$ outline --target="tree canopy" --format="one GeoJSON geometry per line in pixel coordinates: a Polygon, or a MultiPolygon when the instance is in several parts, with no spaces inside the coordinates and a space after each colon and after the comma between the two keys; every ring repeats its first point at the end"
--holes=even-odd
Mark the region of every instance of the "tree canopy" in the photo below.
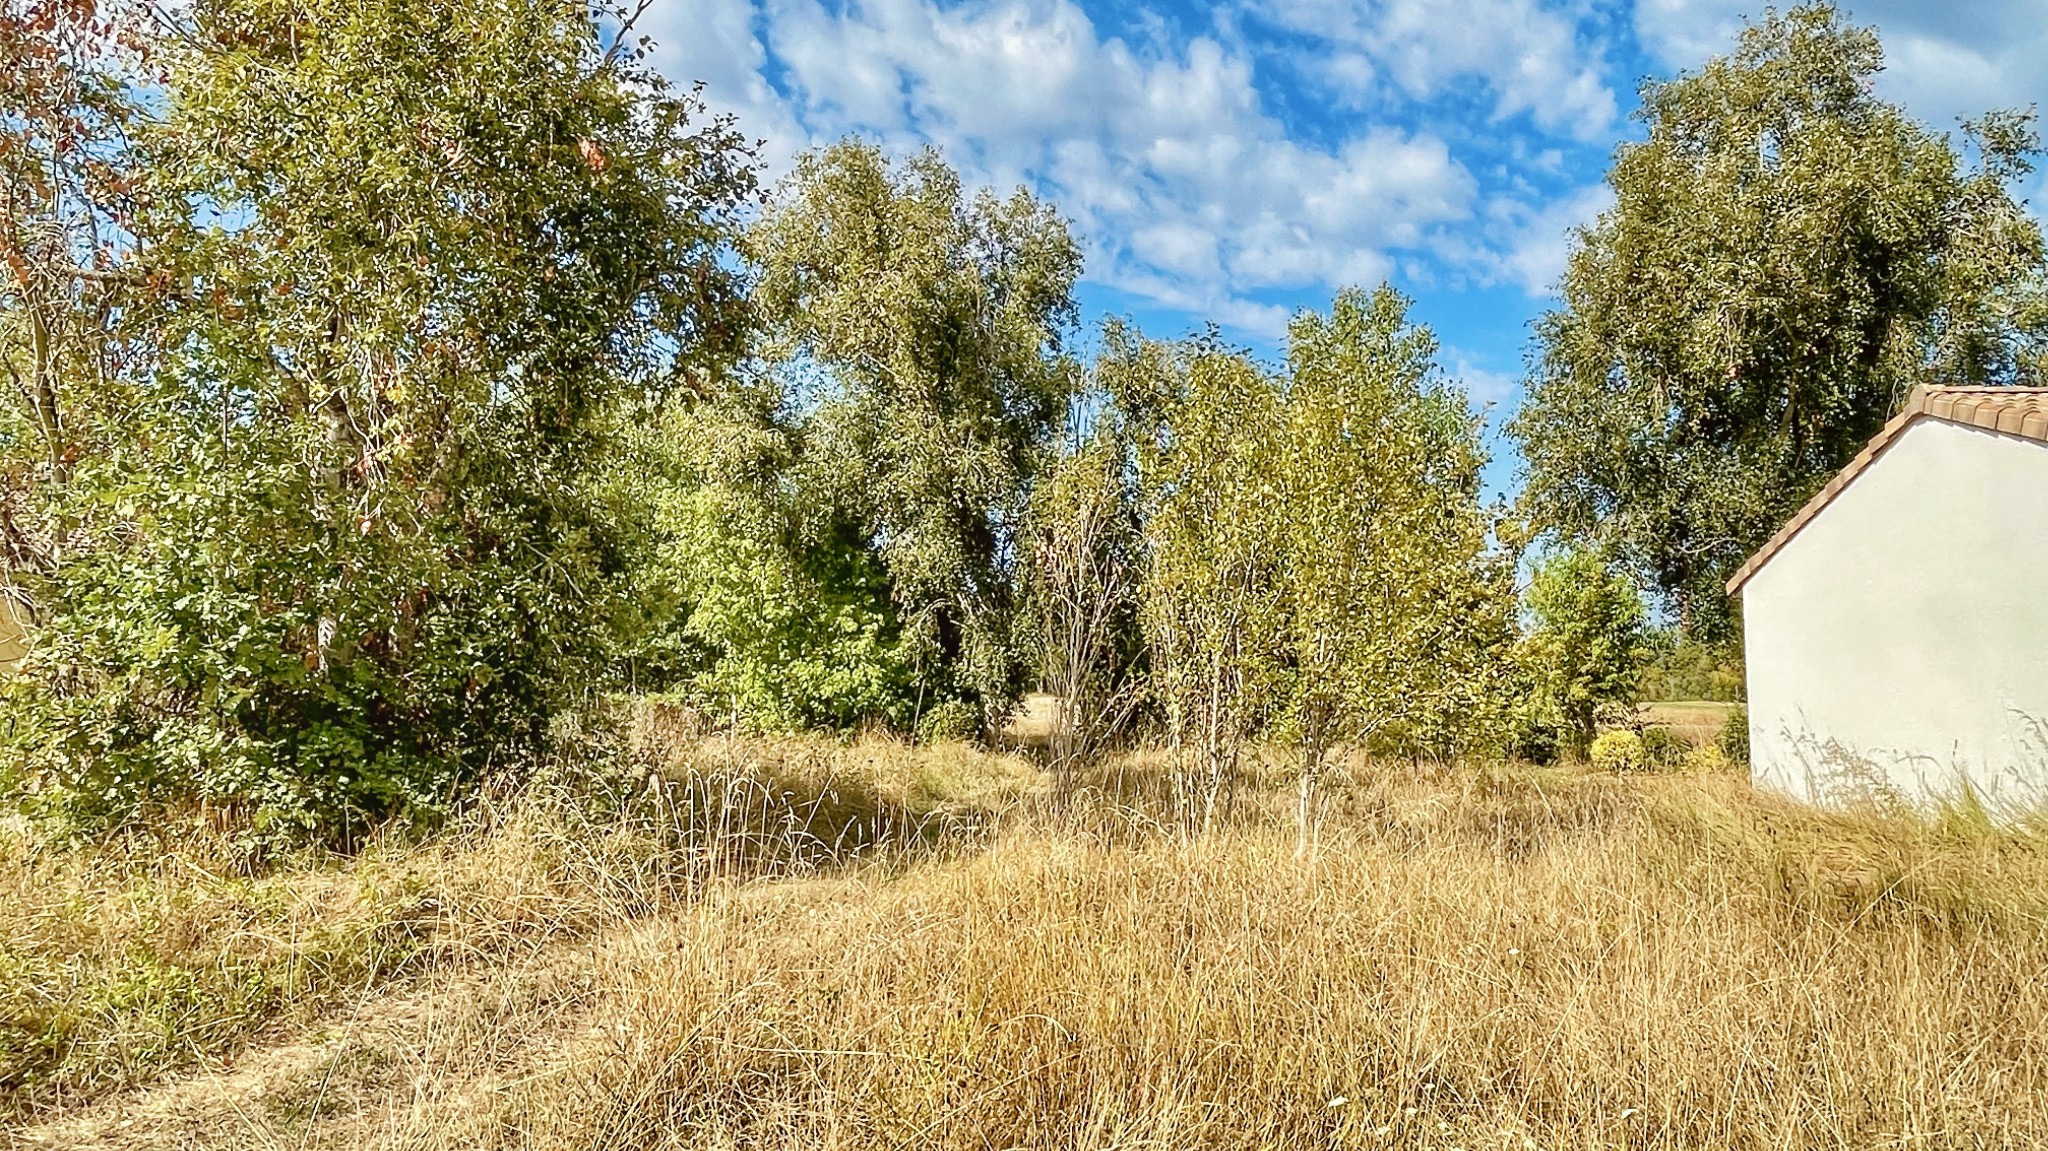
{"type": "Polygon", "coordinates": [[[1480,500],[1481,428],[1463,393],[1437,371],[1434,334],[1409,320],[1407,299],[1384,287],[1338,293],[1328,314],[1301,312],[1290,326],[1286,364],[1275,372],[1212,338],[1161,344],[1114,333],[1101,376],[1132,441],[1144,562],[1140,599],[1152,674],[1172,740],[1200,764],[1202,812],[1210,816],[1244,742],[1255,735],[1292,739],[1303,753],[1301,826],[1311,828],[1317,774],[1331,748],[1346,746],[1393,754],[1446,756],[1496,742],[1513,629],[1510,566],[1490,538],[1495,516],[1480,500]]]}
{"type": "Polygon", "coordinates": [[[0,791],[70,825],[116,824],[186,804],[241,814],[259,836],[348,838],[381,819],[446,811],[492,770],[532,767],[562,718],[613,692],[664,691],[705,717],[751,731],[884,729],[925,739],[989,733],[1028,687],[1063,696],[1055,762],[1071,766],[1134,725],[1165,737],[1192,816],[1213,817],[1252,739],[1299,752],[1306,845],[1318,773],[1338,748],[1411,758],[1587,742],[1596,705],[1633,692],[1649,649],[1640,587],[1660,593],[1684,622],[1658,674],[1730,689],[1720,581],[1925,378],[2000,384],[2033,377],[2048,354],[2043,238],[2011,191],[2037,155],[2031,119],[1991,114],[1953,141],[1873,95],[1877,39],[1822,3],[1757,21],[1732,54],[1644,91],[1644,137],[1615,155],[1615,207],[1577,235],[1558,307],[1540,321],[1519,434],[1529,471],[1522,518],[1483,498],[1484,425],[1399,292],[1350,288],[1293,318],[1277,363],[1207,334],[1161,341],[1111,319],[1091,346],[1076,339],[1081,247],[1057,207],[1027,191],[974,191],[935,150],[900,157],[853,138],[805,154],[765,193],[737,127],[663,85],[623,39],[630,15],[541,0],[462,10],[419,0],[210,0],[155,14],[26,0],[0,16],[0,360],[0,597],[32,616],[27,660],[1,682],[0,791]],[[1513,582],[1531,526],[1546,552],[1523,604],[1513,582]]]}
{"type": "Polygon", "coordinates": [[[1075,366],[1060,353],[1076,316],[1072,290],[1080,269],[1080,251],[1056,211],[1027,193],[965,195],[957,174],[931,151],[894,166],[873,144],[848,141],[803,157],[748,236],[747,249],[758,265],[757,301],[772,370],[802,423],[801,498],[836,509],[874,550],[887,574],[906,653],[938,696],[963,696],[993,715],[1008,707],[1020,682],[1016,612],[1020,535],[1032,485],[1074,387],[1075,366]]]}
{"type": "Polygon", "coordinates": [[[1605,547],[1710,634],[1727,621],[1721,583],[1789,514],[1874,434],[1912,386],[1925,381],[2003,383],[2038,374],[2048,333],[2041,232],[2010,191],[2037,155],[2030,118],[1996,113],[1973,125],[1961,145],[1875,95],[1870,82],[1883,63],[1875,33],[1852,25],[1830,4],[1810,4],[1751,24],[1733,53],[1642,92],[1645,139],[1620,147],[1608,178],[1617,203],[1578,235],[1560,287],[1564,303],[1539,321],[1527,403],[1514,423],[1527,463],[1527,504],[1538,526],[1605,547]]]}
{"type": "Polygon", "coordinates": [[[1506,612],[1508,567],[1496,561],[1491,544],[1492,513],[1481,501],[1479,474],[1485,460],[1478,421],[1463,391],[1439,374],[1434,333],[1408,320],[1408,300],[1385,286],[1374,292],[1339,293],[1328,315],[1302,313],[1290,326],[1282,432],[1272,469],[1282,488],[1274,522],[1283,547],[1289,669],[1285,722],[1314,756],[1335,742],[1444,755],[1485,741],[1491,666],[1512,630],[1506,612]]]}
{"type": "MultiPolygon", "coordinates": [[[[26,667],[5,686],[18,718],[4,736],[47,802],[121,813],[170,794],[252,811],[265,821],[337,828],[440,802],[493,759],[534,747],[550,716],[607,657],[620,571],[611,526],[589,494],[590,465],[623,407],[657,396],[725,354],[743,319],[729,254],[752,175],[739,138],[606,42],[585,7],[540,0],[481,10],[400,0],[366,4],[203,2],[153,47],[162,85],[101,157],[142,200],[95,251],[128,294],[104,337],[133,352],[114,366],[56,360],[42,399],[9,408],[0,439],[13,489],[9,581],[36,605],[39,636],[26,667]]],[[[38,148],[46,122],[16,114],[1,119],[38,148]]]]}
{"type": "Polygon", "coordinates": [[[1565,736],[1582,755],[1595,737],[1595,713],[1602,703],[1634,704],[1643,670],[1652,653],[1644,603],[1635,585],[1597,553],[1581,550],[1552,555],[1534,567],[1526,599],[1534,624],[1523,645],[1539,706],[1555,711],[1565,736]]]}

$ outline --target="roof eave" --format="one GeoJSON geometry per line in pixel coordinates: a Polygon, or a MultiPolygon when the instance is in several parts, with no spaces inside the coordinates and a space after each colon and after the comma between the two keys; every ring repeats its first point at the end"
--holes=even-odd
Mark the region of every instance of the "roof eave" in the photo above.
{"type": "MultiPolygon", "coordinates": [[[[1980,394],[1993,395],[2006,389],[1936,388],[1917,386],[1899,413],[1890,419],[1875,437],[1732,575],[1724,587],[1732,597],[1836,497],[1895,442],[1908,426],[1922,418],[2009,434],[2048,444],[2048,415],[2039,410],[2021,411],[2018,407],[1964,402],[1958,397],[1980,394]]],[[[2040,395],[2044,389],[2012,389],[2008,394],[2040,395]]]]}

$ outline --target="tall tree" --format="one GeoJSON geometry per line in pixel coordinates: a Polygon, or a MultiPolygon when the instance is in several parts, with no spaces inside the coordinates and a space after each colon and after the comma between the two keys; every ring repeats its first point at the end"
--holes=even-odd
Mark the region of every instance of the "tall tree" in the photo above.
{"type": "Polygon", "coordinates": [[[893,166],[877,147],[850,140],[802,158],[747,240],[760,274],[755,299],[791,405],[804,412],[803,497],[844,509],[858,522],[886,568],[906,647],[927,698],[971,698],[990,720],[1014,698],[1024,664],[1016,619],[1022,530],[1032,482],[1055,433],[1076,373],[1062,348],[1076,316],[1072,288],[1080,268],[1080,254],[1062,218],[1029,194],[965,196],[958,175],[933,151],[893,166]]]}
{"type": "Polygon", "coordinates": [[[1514,424],[1528,464],[1528,498],[1538,526],[1602,545],[1675,603],[1683,619],[1712,635],[1727,621],[1721,585],[1733,568],[1878,429],[1910,386],[1927,379],[2001,384],[2038,371],[2048,330],[2041,232],[2009,190],[2037,154],[2030,118],[1996,114],[1973,126],[1964,151],[1872,93],[1882,57],[1877,37],[1823,2],[1768,16],[1746,29],[1735,52],[1642,93],[1647,139],[1621,147],[1608,177],[1617,204],[1578,235],[1562,284],[1563,306],[1540,320],[1528,402],[1514,424]]]}
{"type": "Polygon", "coordinates": [[[1205,827],[1224,809],[1244,745],[1269,719],[1282,661],[1284,623],[1280,541],[1275,538],[1276,506],[1284,497],[1275,454],[1281,443],[1281,381],[1246,355],[1209,338],[1177,343],[1152,342],[1125,333],[1109,342],[1099,373],[1131,431],[1143,530],[1142,620],[1155,696],[1164,712],[1187,814],[1205,827]]]}
{"type": "Polygon", "coordinates": [[[467,9],[415,0],[203,0],[156,47],[166,71],[130,153],[154,207],[136,221],[138,277],[162,298],[127,331],[156,355],[126,375],[118,434],[79,455],[68,513],[100,544],[39,572],[33,587],[48,616],[23,675],[9,684],[12,747],[58,802],[117,816],[160,798],[194,798],[250,809],[266,820],[332,831],[403,808],[433,807],[488,764],[529,749],[609,648],[619,570],[612,532],[588,481],[623,410],[727,358],[740,325],[740,287],[729,269],[734,214],[751,191],[749,162],[728,125],[693,123],[698,107],[665,91],[580,3],[534,0],[467,9]]]}
{"type": "Polygon", "coordinates": [[[1287,622],[1279,723],[1298,740],[1303,758],[1298,816],[1305,848],[1312,828],[1318,781],[1328,752],[1337,744],[1438,753],[1459,750],[1482,722],[1490,675],[1510,636],[1508,566],[1490,553],[1491,516],[1480,499],[1481,428],[1463,393],[1437,373],[1433,333],[1407,319],[1408,300],[1384,286],[1371,294],[1353,290],[1338,294],[1328,315],[1304,312],[1290,325],[1286,387],[1271,478],[1283,495],[1268,508],[1282,560],[1279,579],[1287,622]]]}
{"type": "Polygon", "coordinates": [[[145,263],[136,221],[146,195],[130,135],[146,118],[136,88],[157,75],[147,62],[150,40],[132,9],[107,12],[81,0],[20,0],[0,13],[0,169],[0,369],[6,388],[0,418],[0,586],[13,601],[35,596],[34,583],[60,565],[82,539],[62,506],[81,458],[101,455],[119,437],[116,423],[128,405],[125,385],[149,347],[128,335],[138,327],[134,313],[149,303],[139,270],[145,263]]]}
{"type": "MultiPolygon", "coordinates": [[[[1063,791],[1073,780],[1073,769],[1110,745],[1142,702],[1142,641],[1138,615],[1141,543],[1128,440],[1114,419],[1102,420],[1099,404],[1077,403],[1069,422],[1076,442],[1047,472],[1034,493],[1029,551],[1031,565],[1027,611],[1035,625],[1040,686],[1057,700],[1048,737],[1048,755],[1063,791]]],[[[1112,343],[1122,337],[1113,322],[1107,335],[1112,343]]]]}
{"type": "Polygon", "coordinates": [[[1402,754],[1444,754],[1469,749],[1501,705],[1513,634],[1511,566],[1491,545],[1492,514],[1480,499],[1481,427],[1461,391],[1436,369],[1434,334],[1408,320],[1406,298],[1387,287],[1340,292],[1327,315],[1305,311],[1290,324],[1286,370],[1274,373],[1210,338],[1178,343],[1149,343],[1113,330],[1099,374],[1116,400],[1115,417],[1129,427],[1142,519],[1142,607],[1150,671],[1201,817],[1212,818],[1247,740],[1257,734],[1294,740],[1302,756],[1298,816],[1303,850],[1313,834],[1318,788],[1329,754],[1339,746],[1402,754]]]}

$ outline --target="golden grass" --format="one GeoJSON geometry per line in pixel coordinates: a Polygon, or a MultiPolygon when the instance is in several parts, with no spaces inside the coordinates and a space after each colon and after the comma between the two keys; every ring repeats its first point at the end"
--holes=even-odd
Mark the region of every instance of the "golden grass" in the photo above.
{"type": "MultiPolygon", "coordinates": [[[[640,826],[613,848],[571,851],[552,830],[565,816],[533,806],[446,842],[270,881],[342,888],[399,868],[443,911],[421,936],[432,957],[313,1027],[282,1024],[233,1065],[40,1118],[16,1137],[30,1145],[530,1147],[2024,1147],[2048,1142],[2048,836],[1959,815],[1932,823],[1889,813],[1821,814],[1753,794],[1739,778],[1356,766],[1334,792],[1317,850],[1298,858],[1278,779],[1248,781],[1228,827],[1191,836],[1158,805],[1157,756],[1126,762],[1074,801],[1053,804],[1013,758],[789,744],[722,767],[890,797],[903,835],[854,851],[732,855],[716,875],[680,866],[695,846],[640,826]]],[[[807,793],[790,782],[782,814],[827,827],[876,815],[799,816],[807,793]]]]}
{"type": "Polygon", "coordinates": [[[842,747],[795,741],[730,745],[714,742],[631,748],[615,778],[542,779],[526,796],[484,802],[465,822],[425,844],[376,843],[351,859],[309,854],[248,874],[231,842],[214,834],[138,833],[89,847],[41,841],[22,826],[0,824],[0,1121],[143,1083],[170,1069],[231,1057],[253,1039],[306,1025],[381,985],[454,964],[494,963],[692,901],[710,885],[931,853],[986,832],[991,812],[1039,781],[1030,766],[953,747],[909,753],[889,742],[842,747]]]}
{"type": "Polygon", "coordinates": [[[1678,738],[1689,744],[1707,743],[1718,739],[1732,712],[1742,705],[1715,701],[1661,701],[1641,703],[1638,710],[1644,724],[1669,728],[1678,738]]]}

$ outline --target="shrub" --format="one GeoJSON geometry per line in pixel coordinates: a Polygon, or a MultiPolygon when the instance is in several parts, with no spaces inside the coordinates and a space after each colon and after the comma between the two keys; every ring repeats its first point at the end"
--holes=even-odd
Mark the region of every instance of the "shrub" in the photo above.
{"type": "Polygon", "coordinates": [[[1710,742],[1691,746],[1687,748],[1679,764],[1680,770],[1690,774],[1716,774],[1728,771],[1733,765],[1719,744],[1710,742]]]}
{"type": "Polygon", "coordinates": [[[1670,768],[1679,766],[1685,758],[1690,746],[1667,726],[1646,726],[1640,735],[1647,764],[1660,768],[1670,768]]]}
{"type": "Polygon", "coordinates": [[[1505,750],[1509,757],[1533,764],[1549,764],[1557,762],[1565,740],[1554,712],[1533,699],[1509,713],[1505,750]]]}
{"type": "MultiPolygon", "coordinates": [[[[0,687],[0,756],[45,819],[72,826],[122,825],[186,804],[243,814],[265,839],[351,843],[364,827],[398,814],[436,816],[484,776],[539,754],[548,722],[603,676],[623,622],[623,516],[590,488],[622,425],[733,358],[744,314],[732,243],[753,182],[744,138],[601,45],[598,22],[581,7],[521,0],[487,13],[400,3],[270,5],[260,0],[221,0],[148,48],[163,70],[103,77],[111,89],[148,91],[149,116],[92,159],[156,207],[128,228],[91,210],[63,210],[125,237],[106,279],[150,288],[100,310],[122,318],[61,364],[23,335],[13,273],[0,297],[0,363],[48,385],[48,411],[0,402],[0,531],[9,586],[35,604],[40,631],[28,661],[0,687]]],[[[9,192],[0,233],[37,235],[68,221],[17,215],[31,201],[9,192]]],[[[21,120],[10,103],[0,117],[0,157],[19,156],[21,120]]],[[[46,247],[101,246],[85,236],[46,247]]]]}
{"type": "Polygon", "coordinates": [[[1732,639],[1712,643],[1674,629],[1658,629],[1649,633],[1646,646],[1654,653],[1643,671],[1638,690],[1641,698],[1648,700],[1704,700],[1734,702],[1741,699],[1744,683],[1744,669],[1739,642],[1732,639]]]}
{"type": "Polygon", "coordinates": [[[1729,712],[1719,737],[1719,749],[1732,764],[1747,766],[1750,761],[1749,725],[1745,706],[1737,706],[1729,712]]]}
{"type": "Polygon", "coordinates": [[[975,705],[967,700],[953,699],[938,703],[927,709],[917,720],[916,733],[918,741],[923,744],[964,741],[973,738],[980,730],[979,714],[975,705]]]}
{"type": "Polygon", "coordinates": [[[1602,711],[1617,707],[1632,715],[1640,672],[1650,650],[1644,642],[1645,609],[1640,592],[1625,572],[1594,551],[1568,551],[1550,558],[1536,567],[1526,599],[1535,627],[1523,644],[1524,661],[1535,674],[1540,694],[1559,715],[1575,750],[1584,750],[1600,724],[1602,711]]]}
{"type": "Polygon", "coordinates": [[[1592,765],[1601,770],[1618,772],[1644,769],[1648,763],[1643,738],[1632,731],[1623,729],[1605,732],[1593,740],[1589,753],[1592,765]]]}

